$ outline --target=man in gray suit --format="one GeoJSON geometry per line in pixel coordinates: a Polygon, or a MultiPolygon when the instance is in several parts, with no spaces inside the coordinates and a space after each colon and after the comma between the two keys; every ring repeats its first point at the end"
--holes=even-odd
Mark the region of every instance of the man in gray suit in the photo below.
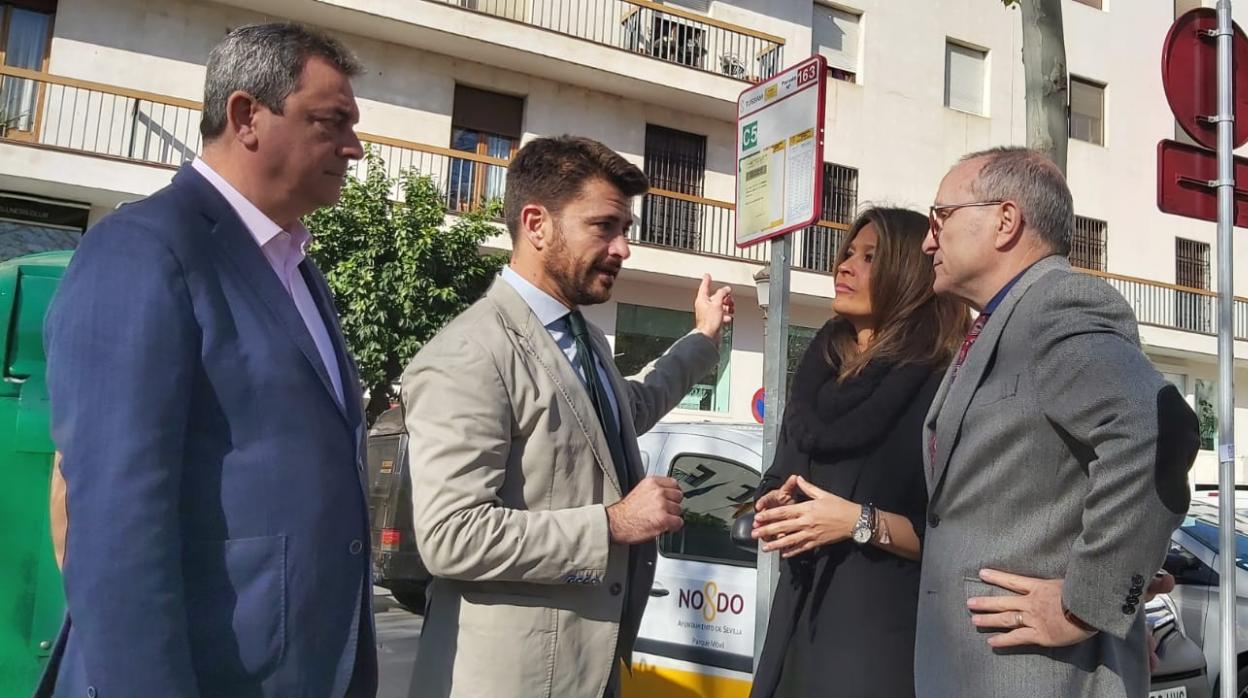
{"type": "Polygon", "coordinates": [[[1145,696],[1149,680],[1141,598],[1166,552],[1168,538],[1188,507],[1186,475],[1198,448],[1197,419],[1177,390],[1163,380],[1140,349],[1136,321],[1126,301],[1102,280],[1073,270],[1067,260],[1073,221],[1071,194],[1061,173],[1042,153],[1020,148],[1001,148],[968,155],[945,176],[937,195],[924,248],[934,258],[936,291],[961,298],[981,312],[934,400],[924,431],[929,497],[915,656],[917,695],[935,698],[1021,696],[1145,696]]]}
{"type": "Polygon", "coordinates": [[[607,301],[628,251],[632,199],[649,188],[644,173],[599,142],[567,137],[535,139],[520,150],[508,169],[505,213],[513,247],[511,263],[483,298],[451,323],[420,352],[405,372],[402,388],[412,459],[413,512],[418,549],[434,578],[410,696],[503,696],[587,698],[618,695],[620,659],[628,662],[653,579],[657,535],[681,528],[681,491],[674,479],[645,476],[636,439],[672,408],[718,362],[720,330],[734,309],[729,287],[712,292],[706,275],[694,300],[695,328],[634,378],[621,378],[604,334],[585,319],[578,308],[607,301]]]}

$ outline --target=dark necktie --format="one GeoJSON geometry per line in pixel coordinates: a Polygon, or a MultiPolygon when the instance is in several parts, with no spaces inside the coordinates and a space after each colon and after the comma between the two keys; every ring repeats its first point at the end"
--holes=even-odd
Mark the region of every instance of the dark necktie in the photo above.
{"type": "Polygon", "coordinates": [[[608,444],[611,459],[615,468],[622,493],[627,494],[632,485],[619,426],[612,410],[605,386],[603,385],[598,372],[596,355],[589,337],[585,320],[580,312],[574,310],[567,317],[583,372],[583,377],[608,444]]]}
{"type": "MultiPolygon", "coordinates": [[[[952,390],[952,386],[958,375],[959,371],[966,359],[969,351],[980,335],[990,315],[982,312],[973,323],[960,349],[953,366],[949,390],[952,390]]],[[[936,436],[934,431],[929,442],[929,462],[933,473],[936,466],[936,436]]]]}
{"type": "Polygon", "coordinates": [[[965,360],[970,349],[981,334],[982,330],[989,318],[989,314],[985,313],[981,313],[976,319],[972,325],[960,349],[954,365],[951,383],[956,379],[959,371],[965,360]]]}

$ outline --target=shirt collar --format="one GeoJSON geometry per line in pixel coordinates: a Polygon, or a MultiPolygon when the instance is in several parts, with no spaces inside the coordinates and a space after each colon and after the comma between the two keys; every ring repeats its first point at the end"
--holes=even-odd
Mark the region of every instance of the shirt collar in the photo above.
{"type": "Polygon", "coordinates": [[[1004,299],[1008,293],[1018,281],[1031,267],[1030,265],[1014,277],[992,298],[984,308],[982,314],[992,314],[1004,299]]]}
{"type": "Polygon", "coordinates": [[[501,273],[501,278],[511,286],[522,298],[535,314],[544,327],[548,327],[552,324],[562,319],[572,311],[565,305],[531,283],[516,272],[509,265],[505,265],[501,273]]]}
{"type": "MultiPolygon", "coordinates": [[[[200,158],[195,158],[190,165],[207,180],[226,200],[259,245],[263,248],[284,230],[261,211],[218,173],[200,158]]],[[[288,232],[291,238],[292,247],[298,250],[301,255],[305,253],[311,236],[301,222],[296,221],[288,232]]]]}

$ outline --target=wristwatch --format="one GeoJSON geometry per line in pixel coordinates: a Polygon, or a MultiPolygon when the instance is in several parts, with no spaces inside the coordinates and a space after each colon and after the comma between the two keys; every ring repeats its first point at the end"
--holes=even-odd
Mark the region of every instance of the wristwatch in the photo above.
{"type": "Polygon", "coordinates": [[[860,545],[864,545],[870,542],[874,536],[876,519],[874,506],[870,502],[862,505],[860,516],[852,530],[852,539],[860,545]]]}

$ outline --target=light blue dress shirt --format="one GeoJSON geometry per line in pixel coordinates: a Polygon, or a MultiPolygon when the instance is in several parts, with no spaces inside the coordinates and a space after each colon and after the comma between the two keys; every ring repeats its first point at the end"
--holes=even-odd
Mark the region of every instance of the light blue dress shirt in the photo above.
{"type": "MultiPolygon", "coordinates": [[[[582,361],[578,354],[575,341],[569,328],[567,318],[571,310],[560,302],[522,277],[508,265],[502,269],[501,278],[516,291],[535,314],[572,366],[584,386],[585,376],[582,361]]],[[[617,425],[621,425],[618,403],[609,376],[601,364],[601,356],[595,362],[600,382],[607,394],[617,425]]]]}

